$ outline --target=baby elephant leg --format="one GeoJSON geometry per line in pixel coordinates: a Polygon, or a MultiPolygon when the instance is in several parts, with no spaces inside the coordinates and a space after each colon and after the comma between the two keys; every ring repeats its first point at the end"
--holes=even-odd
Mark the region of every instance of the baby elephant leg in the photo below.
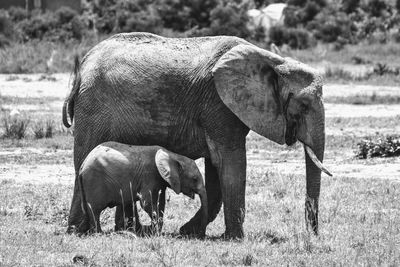
{"type": "Polygon", "coordinates": [[[128,204],[124,206],[124,210],[122,205],[118,205],[116,208],[115,217],[115,231],[119,231],[133,229],[134,225],[133,224],[133,206],[132,204],[128,204]]]}
{"type": "Polygon", "coordinates": [[[158,194],[152,197],[152,201],[150,202],[144,203],[144,206],[141,202],[143,208],[148,215],[150,216],[151,220],[151,225],[149,226],[142,226],[142,233],[145,235],[152,235],[161,232],[163,224],[163,218],[165,206],[165,190],[161,190],[160,194],[158,196],[158,194]]]}
{"type": "Polygon", "coordinates": [[[102,210],[93,209],[92,211],[91,209],[91,214],[89,215],[90,221],[90,227],[89,232],[92,232],[101,233],[102,231],[100,224],[100,214],[102,210]]]}

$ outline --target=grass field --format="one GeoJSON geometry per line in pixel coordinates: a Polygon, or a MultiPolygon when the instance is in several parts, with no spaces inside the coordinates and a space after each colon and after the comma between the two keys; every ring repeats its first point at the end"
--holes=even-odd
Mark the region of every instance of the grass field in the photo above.
{"type": "Polygon", "coordinates": [[[304,221],[305,170],[303,150],[299,144],[289,148],[277,145],[254,133],[249,134],[247,142],[248,167],[247,172],[245,238],[242,242],[224,241],[218,238],[224,231],[223,212],[207,227],[207,238],[203,240],[181,238],[178,234],[180,226],[192,217],[200,205],[199,201],[176,195],[169,190],[163,231],[160,236],[140,238],[128,232],[113,233],[113,210],[106,210],[102,217],[105,234],[82,237],[65,234],[70,202],[72,196],[74,173],[72,161],[72,134],[61,127],[61,107],[63,98],[67,93],[69,76],[57,74],[55,82],[51,79],[39,80],[40,75],[22,76],[14,80],[0,74],[0,132],[4,127],[4,121],[11,109],[18,108],[23,116],[29,119],[27,138],[20,140],[0,139],[0,266],[71,266],[80,264],[87,266],[194,266],[236,265],[285,266],[337,266],[369,265],[400,266],[400,160],[396,158],[377,158],[362,160],[356,158],[357,143],[364,139],[399,133],[400,108],[398,87],[328,84],[325,88],[327,138],[325,162],[334,177],[323,176],[320,203],[320,237],[315,237],[306,231],[304,221]],[[50,139],[34,139],[35,124],[48,120],[54,121],[54,137],[50,139]]]}

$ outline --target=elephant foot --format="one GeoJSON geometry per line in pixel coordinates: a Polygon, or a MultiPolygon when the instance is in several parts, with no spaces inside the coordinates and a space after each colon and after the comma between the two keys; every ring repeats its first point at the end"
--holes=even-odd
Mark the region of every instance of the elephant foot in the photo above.
{"type": "Polygon", "coordinates": [[[201,226],[200,221],[194,220],[192,219],[181,227],[179,232],[182,236],[199,238],[203,238],[205,237],[205,233],[204,229],[201,229],[201,226]]]}
{"type": "Polygon", "coordinates": [[[69,225],[66,232],[68,234],[73,234],[77,232],[77,227],[74,225],[69,225]]]}
{"type": "Polygon", "coordinates": [[[232,231],[228,231],[226,230],[224,234],[222,234],[220,238],[224,240],[231,241],[242,241],[244,237],[244,233],[243,230],[232,231]]]}

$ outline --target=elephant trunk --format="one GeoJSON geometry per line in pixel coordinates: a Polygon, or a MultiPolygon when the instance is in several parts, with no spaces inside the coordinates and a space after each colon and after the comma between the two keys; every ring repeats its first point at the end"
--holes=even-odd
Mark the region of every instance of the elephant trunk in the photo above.
{"type": "Polygon", "coordinates": [[[307,229],[311,228],[316,235],[318,234],[318,204],[320,192],[321,178],[321,170],[326,171],[328,175],[330,174],[321,164],[323,160],[325,143],[325,122],[323,106],[321,102],[321,111],[315,113],[312,124],[311,125],[310,134],[312,141],[312,147],[310,148],[304,145],[305,152],[306,172],[306,191],[307,191],[305,203],[305,216],[307,229]]]}
{"type": "Polygon", "coordinates": [[[199,191],[198,195],[199,194],[201,202],[201,209],[202,213],[201,222],[201,229],[200,227],[199,237],[204,237],[206,232],[206,228],[208,223],[208,205],[207,194],[205,188],[203,188],[199,191]]]}

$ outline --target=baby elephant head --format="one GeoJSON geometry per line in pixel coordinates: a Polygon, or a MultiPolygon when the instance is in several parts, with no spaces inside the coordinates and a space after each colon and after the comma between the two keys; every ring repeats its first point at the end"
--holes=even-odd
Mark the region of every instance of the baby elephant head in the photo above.
{"type": "Polygon", "coordinates": [[[205,229],[208,222],[208,209],[207,196],[204,183],[203,178],[194,160],[188,158],[168,151],[160,148],[156,153],[155,160],[157,168],[162,178],[169,184],[170,188],[178,194],[181,192],[186,195],[194,199],[194,195],[195,193],[199,195],[201,201],[202,215],[202,225],[200,233],[201,238],[205,235],[205,229]]]}

